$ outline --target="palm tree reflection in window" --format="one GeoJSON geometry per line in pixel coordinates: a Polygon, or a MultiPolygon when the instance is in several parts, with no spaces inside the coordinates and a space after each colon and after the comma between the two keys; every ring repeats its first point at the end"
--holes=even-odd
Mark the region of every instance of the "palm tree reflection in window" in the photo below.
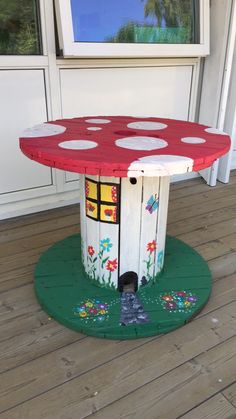
{"type": "Polygon", "coordinates": [[[145,23],[136,22],[131,20],[119,29],[115,36],[105,38],[107,42],[132,43],[148,43],[185,44],[198,42],[196,34],[196,28],[200,22],[196,22],[199,11],[199,1],[189,0],[141,0],[144,4],[144,22],[145,22],[145,18],[153,18],[153,24],[145,23]]]}

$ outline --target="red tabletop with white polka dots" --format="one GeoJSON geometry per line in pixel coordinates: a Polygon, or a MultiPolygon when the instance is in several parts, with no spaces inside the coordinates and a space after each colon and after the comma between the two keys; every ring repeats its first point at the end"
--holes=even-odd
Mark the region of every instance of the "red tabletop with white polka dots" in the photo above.
{"type": "Polygon", "coordinates": [[[90,116],[52,121],[29,128],[22,135],[20,139],[20,148],[27,157],[45,165],[73,172],[104,176],[127,177],[150,176],[163,176],[201,170],[211,165],[215,160],[229,151],[230,145],[230,138],[226,133],[200,124],[171,119],[121,116],[90,116]]]}

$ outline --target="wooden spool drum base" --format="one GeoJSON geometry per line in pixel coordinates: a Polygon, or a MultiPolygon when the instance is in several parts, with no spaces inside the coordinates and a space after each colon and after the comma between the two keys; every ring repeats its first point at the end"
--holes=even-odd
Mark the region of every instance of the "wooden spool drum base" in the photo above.
{"type": "Polygon", "coordinates": [[[167,236],[164,268],[156,283],[140,286],[137,293],[121,293],[116,290],[100,287],[90,281],[85,273],[81,258],[81,244],[80,235],[73,235],[55,244],[42,255],[35,269],[35,288],[37,297],[44,310],[57,321],[72,329],[88,335],[111,339],[129,339],[153,336],[171,331],[185,324],[201,310],[208,300],[211,290],[211,275],[207,264],[201,256],[192,248],[176,238],[167,236]],[[126,309],[130,309],[128,315],[126,309]]]}

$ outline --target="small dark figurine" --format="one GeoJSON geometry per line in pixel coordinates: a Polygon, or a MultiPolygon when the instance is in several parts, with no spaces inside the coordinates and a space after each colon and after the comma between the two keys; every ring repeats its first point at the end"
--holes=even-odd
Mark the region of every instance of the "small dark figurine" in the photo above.
{"type": "Polygon", "coordinates": [[[148,282],[145,276],[143,276],[141,280],[141,286],[145,286],[148,282]]]}

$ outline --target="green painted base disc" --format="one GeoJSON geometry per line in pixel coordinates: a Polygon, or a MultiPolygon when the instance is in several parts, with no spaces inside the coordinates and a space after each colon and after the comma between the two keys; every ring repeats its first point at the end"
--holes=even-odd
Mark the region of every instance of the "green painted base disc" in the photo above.
{"type": "Polygon", "coordinates": [[[211,290],[211,275],[207,264],[197,252],[177,238],[167,237],[164,269],[156,283],[142,286],[136,294],[149,321],[140,325],[135,323],[126,325],[121,324],[121,294],[117,291],[103,288],[91,283],[86,277],[81,260],[80,235],[73,235],[55,244],[42,255],[36,267],[35,274],[35,288],[38,299],[44,310],[52,317],[67,327],[88,335],[111,339],[130,339],[166,333],[183,325],[199,312],[208,300],[211,290]]]}

